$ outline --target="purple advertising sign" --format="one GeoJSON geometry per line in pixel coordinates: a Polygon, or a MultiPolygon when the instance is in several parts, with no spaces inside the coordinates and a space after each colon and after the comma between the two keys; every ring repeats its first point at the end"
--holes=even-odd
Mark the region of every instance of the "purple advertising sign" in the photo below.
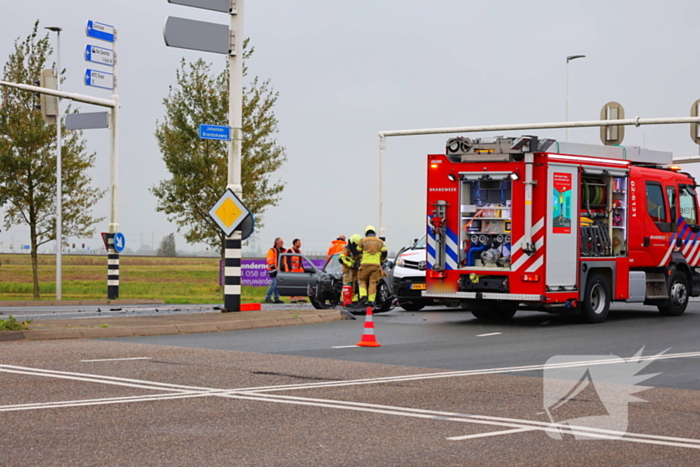
{"type": "Polygon", "coordinates": [[[245,286],[269,286],[271,282],[271,279],[268,274],[266,260],[262,259],[258,260],[241,260],[241,284],[245,286]]]}
{"type": "MultiPolygon", "coordinates": [[[[241,284],[244,286],[249,286],[266,287],[270,285],[271,281],[267,271],[267,264],[265,259],[243,259],[241,262],[241,284]]],[[[322,268],[325,264],[325,260],[310,260],[318,269],[322,268]]],[[[220,261],[219,285],[223,284],[223,261],[220,261]]]]}

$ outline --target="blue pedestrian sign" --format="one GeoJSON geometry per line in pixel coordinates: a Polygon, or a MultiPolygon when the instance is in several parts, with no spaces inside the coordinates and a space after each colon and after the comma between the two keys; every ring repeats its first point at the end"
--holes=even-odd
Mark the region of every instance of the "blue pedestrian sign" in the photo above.
{"type": "Polygon", "coordinates": [[[213,125],[199,124],[199,138],[204,139],[226,141],[230,141],[231,137],[231,128],[227,126],[213,125]]]}
{"type": "Polygon", "coordinates": [[[85,85],[95,87],[112,90],[114,87],[114,74],[105,72],[97,70],[86,69],[84,79],[85,85]]]}
{"type": "Polygon", "coordinates": [[[85,59],[86,61],[100,64],[108,66],[114,66],[115,62],[114,57],[114,50],[105,48],[92,45],[86,45],[85,54],[85,59]]]}
{"type": "Polygon", "coordinates": [[[126,244],[125,235],[120,232],[118,232],[114,234],[114,240],[113,238],[114,244],[114,249],[117,253],[121,253],[124,249],[126,244]]]}
{"type": "Polygon", "coordinates": [[[87,37],[89,37],[109,42],[114,42],[115,38],[114,27],[106,24],[93,21],[89,20],[86,27],[86,33],[87,37]]]}

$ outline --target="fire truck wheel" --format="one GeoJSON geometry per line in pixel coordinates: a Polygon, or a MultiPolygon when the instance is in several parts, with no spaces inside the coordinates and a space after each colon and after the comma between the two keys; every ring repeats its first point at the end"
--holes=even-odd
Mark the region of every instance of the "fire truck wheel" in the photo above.
{"type": "Polygon", "coordinates": [[[689,292],[689,288],[687,276],[683,273],[677,270],[671,277],[669,289],[669,298],[666,304],[658,306],[658,310],[662,315],[671,316],[679,316],[683,314],[688,304],[689,292]]]}
{"type": "Polygon", "coordinates": [[[590,323],[599,323],[605,321],[609,313],[610,301],[610,287],[603,275],[597,273],[593,273],[588,277],[583,301],[580,306],[580,315],[583,321],[590,323]]]}

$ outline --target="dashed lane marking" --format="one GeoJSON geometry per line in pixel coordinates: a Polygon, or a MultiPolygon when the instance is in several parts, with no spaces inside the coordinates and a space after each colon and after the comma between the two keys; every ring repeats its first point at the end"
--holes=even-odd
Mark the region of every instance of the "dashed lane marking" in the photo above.
{"type": "Polygon", "coordinates": [[[500,335],[503,333],[501,332],[492,332],[494,333],[489,333],[477,335],[476,337],[487,337],[491,336],[500,335]]]}
{"type": "Polygon", "coordinates": [[[340,349],[351,348],[355,348],[358,346],[356,345],[347,345],[345,346],[334,346],[330,348],[335,349],[340,349]]]}

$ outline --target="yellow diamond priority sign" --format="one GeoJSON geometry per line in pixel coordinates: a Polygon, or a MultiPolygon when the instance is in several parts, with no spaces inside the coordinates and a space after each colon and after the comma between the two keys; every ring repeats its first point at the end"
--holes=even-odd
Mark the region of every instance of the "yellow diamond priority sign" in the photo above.
{"type": "Polygon", "coordinates": [[[227,189],[221,197],[208,213],[221,229],[226,236],[230,236],[250,214],[250,212],[238,197],[234,194],[232,190],[227,189]]]}

